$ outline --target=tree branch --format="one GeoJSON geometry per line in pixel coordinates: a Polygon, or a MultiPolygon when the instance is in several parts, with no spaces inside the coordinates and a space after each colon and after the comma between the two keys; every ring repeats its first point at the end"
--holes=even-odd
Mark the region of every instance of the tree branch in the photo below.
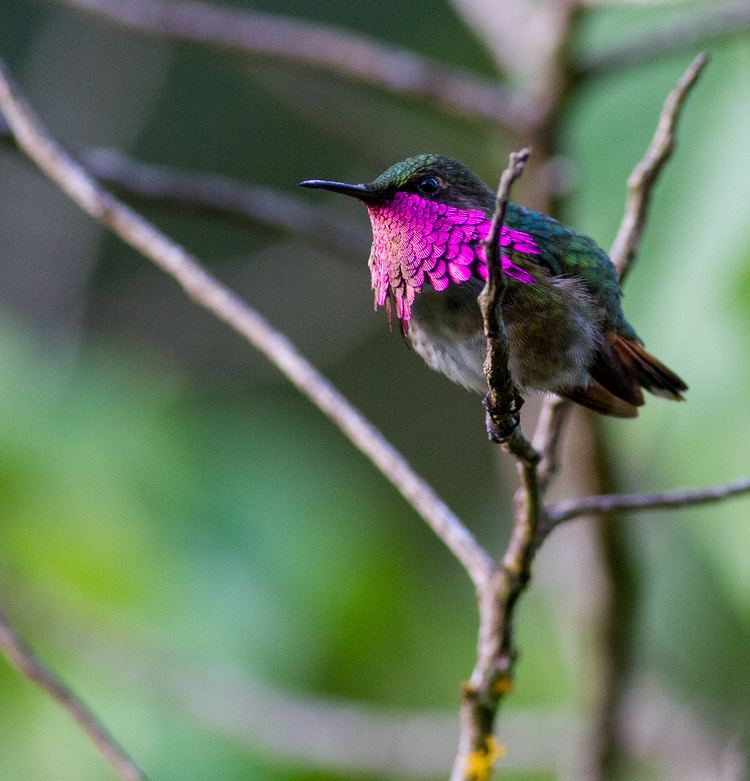
{"type": "MultiPolygon", "coordinates": [[[[567,405],[553,397],[544,403],[534,440],[540,451],[533,449],[517,430],[509,437],[499,423],[517,423],[517,411],[512,402],[518,395],[507,370],[507,345],[500,309],[505,279],[492,281],[491,275],[480,298],[488,344],[488,356],[485,368],[491,390],[486,400],[491,438],[504,441],[517,458],[521,485],[516,495],[513,532],[500,567],[485,589],[480,590],[480,619],[478,660],[470,681],[464,688],[461,736],[451,781],[473,781],[478,777],[486,778],[498,751],[492,728],[500,700],[512,688],[512,672],[515,656],[512,639],[512,617],[516,602],[527,583],[534,554],[551,529],[562,520],[553,522],[542,502],[542,490],[555,473],[559,440],[567,405]],[[536,467],[541,453],[541,472],[536,467]]],[[[611,256],[622,278],[635,258],[644,226],[652,189],[674,145],[674,130],[681,107],[705,64],[705,53],[696,58],[667,98],[654,138],[642,162],[630,177],[628,204],[611,256]]],[[[497,244],[510,186],[520,173],[515,171],[517,160],[513,157],[501,180],[491,234],[486,250],[490,272],[498,270],[497,244]]],[[[591,501],[606,501],[609,497],[593,497],[591,501]]]]}
{"type": "MultiPolygon", "coordinates": [[[[184,171],[172,167],[141,162],[115,149],[90,147],[79,150],[77,157],[85,169],[99,181],[140,201],[170,208],[188,209],[243,223],[262,224],[309,238],[318,244],[347,257],[365,254],[369,245],[365,232],[352,221],[336,213],[274,188],[246,183],[220,175],[184,171]]],[[[15,149],[15,140],[2,114],[0,114],[0,139],[15,149]]]]}
{"type": "Polygon", "coordinates": [[[653,188],[660,175],[665,164],[671,156],[675,143],[675,128],[686,99],[706,65],[708,55],[702,51],[695,57],[665,101],[653,138],[644,157],[628,178],[628,191],[625,212],[610,252],[610,256],[623,282],[636,256],[645,226],[653,188]]]}
{"type": "Polygon", "coordinates": [[[313,205],[302,199],[270,187],[246,183],[220,175],[189,172],[166,166],[144,163],[113,149],[89,148],[79,153],[79,159],[88,172],[98,180],[141,200],[171,207],[188,208],[245,223],[262,224],[306,237],[347,257],[365,253],[369,247],[365,232],[352,221],[325,208],[313,205]]]}
{"type": "Polygon", "coordinates": [[[44,665],[29,647],[22,640],[8,622],[7,618],[0,611],[0,649],[10,665],[22,675],[35,683],[66,710],[76,721],[114,770],[118,777],[124,781],[146,781],[146,776],[136,763],[118,743],[83,701],[59,679],[53,671],[44,665]]]}
{"type": "Polygon", "coordinates": [[[486,283],[478,298],[487,342],[487,353],[484,365],[484,370],[489,390],[484,401],[487,417],[487,430],[491,440],[500,443],[508,443],[510,450],[519,449],[518,456],[529,460],[535,460],[535,455],[531,454],[529,443],[519,434],[510,441],[520,422],[519,413],[523,401],[513,381],[508,365],[509,357],[507,337],[502,315],[502,302],[507,286],[507,280],[502,270],[500,254],[500,239],[505,218],[510,191],[513,184],[522,174],[531,151],[528,147],[510,154],[508,166],[502,173],[496,197],[496,205],[490,230],[483,245],[488,271],[486,283]]]}
{"type": "MultiPolygon", "coordinates": [[[[274,763],[303,767],[310,773],[327,771],[342,779],[400,778],[412,781],[442,779],[453,758],[457,715],[449,710],[413,709],[382,705],[343,698],[318,696],[295,687],[285,689],[272,686],[231,665],[194,663],[188,654],[176,653],[174,648],[133,636],[126,626],[117,631],[117,638],[97,627],[79,626],[83,665],[144,697],[156,696],[160,708],[170,707],[187,719],[204,735],[212,733],[274,763]],[[158,682],[155,691],[145,681],[158,682]]],[[[503,769],[516,773],[543,772],[555,767],[558,759],[581,726],[575,713],[566,709],[541,707],[513,711],[504,722],[504,731],[514,750],[503,769]],[[541,728],[547,738],[543,746],[537,745],[535,738],[541,728]]]]}
{"type": "Polygon", "coordinates": [[[585,515],[618,512],[629,512],[656,509],[670,509],[717,502],[735,496],[750,493],[750,477],[702,489],[679,489],[650,493],[596,495],[574,500],[563,500],[547,510],[549,530],[566,521],[585,515]]]}
{"type": "Polygon", "coordinates": [[[556,475],[558,470],[559,448],[563,425],[567,414],[570,408],[570,402],[558,396],[550,396],[545,399],[540,410],[536,428],[532,440],[532,444],[535,450],[542,456],[538,468],[538,480],[543,491],[556,475]]]}
{"type": "Polygon", "coordinates": [[[750,5],[744,0],[732,3],[714,3],[708,11],[691,14],[683,19],[675,19],[662,29],[644,34],[598,55],[588,57],[579,63],[576,75],[579,80],[590,80],[637,67],[670,54],[704,45],[710,41],[745,32],[750,29],[750,5]]]}
{"type": "Polygon", "coordinates": [[[387,45],[343,29],[314,22],[211,4],[197,0],[57,0],[71,8],[92,12],[105,19],[138,31],[171,39],[212,46],[256,57],[270,57],[335,73],[401,94],[429,99],[442,108],[468,117],[487,120],[521,134],[536,120],[536,108],[531,102],[519,99],[497,82],[420,57],[409,50],[387,45]]]}
{"type": "MultiPolygon", "coordinates": [[[[610,257],[618,272],[622,285],[637,256],[651,203],[652,191],[674,149],[676,126],[688,95],[700,76],[707,62],[706,52],[701,52],[695,57],[665,101],[651,142],[643,158],[636,166],[629,177],[625,210],[610,252],[610,257]]],[[[544,486],[556,472],[556,454],[567,405],[554,397],[544,401],[534,439],[535,444],[542,454],[540,469],[540,480],[544,486]]],[[[538,547],[558,522],[553,522],[550,509],[540,525],[537,537],[538,547]]]]}
{"type": "Polygon", "coordinates": [[[508,165],[501,176],[491,228],[484,244],[489,276],[478,299],[483,318],[488,350],[484,366],[489,389],[484,401],[489,438],[504,445],[516,459],[520,482],[514,501],[514,520],[507,548],[491,579],[478,592],[480,619],[479,623],[477,661],[469,681],[463,689],[459,746],[451,777],[452,781],[474,781],[488,777],[492,766],[501,753],[493,732],[494,721],[502,697],[511,691],[513,668],[516,656],[513,639],[512,621],[517,600],[527,585],[535,549],[534,544],[543,509],[537,473],[538,454],[520,432],[518,411],[522,402],[509,370],[507,336],[502,317],[502,299],[508,284],[501,266],[500,239],[511,188],[523,171],[531,150],[523,149],[510,155],[508,165]]]}
{"type": "Polygon", "coordinates": [[[437,495],[434,490],[368,420],[303,357],[286,336],[269,324],[261,315],[208,273],[195,257],[169,239],[152,225],[104,189],[51,138],[20,93],[4,63],[0,62],[0,107],[19,145],[41,170],[84,210],[175,279],[193,300],[232,328],[263,354],[306,396],[341,429],[349,439],[381,472],[397,489],[440,538],[464,567],[477,587],[486,583],[493,566],[490,557],[460,520],[437,495]]]}

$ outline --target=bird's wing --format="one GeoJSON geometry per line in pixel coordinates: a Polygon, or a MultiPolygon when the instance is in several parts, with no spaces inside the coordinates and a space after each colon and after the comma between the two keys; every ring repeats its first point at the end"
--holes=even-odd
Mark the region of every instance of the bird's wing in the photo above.
{"type": "Polygon", "coordinates": [[[605,328],[618,330],[633,338],[637,338],[635,333],[624,318],[620,305],[621,293],[617,272],[607,254],[593,239],[577,232],[548,216],[515,204],[509,204],[507,224],[529,234],[540,248],[539,254],[532,257],[526,257],[520,265],[536,264],[545,268],[552,276],[576,277],[581,279],[604,315],[605,328]]]}

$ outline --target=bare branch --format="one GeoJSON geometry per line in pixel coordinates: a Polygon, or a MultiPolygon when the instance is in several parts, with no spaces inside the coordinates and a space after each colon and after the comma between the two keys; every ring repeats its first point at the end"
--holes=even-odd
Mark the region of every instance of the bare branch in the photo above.
{"type": "Polygon", "coordinates": [[[197,259],[104,189],[51,138],[20,93],[4,63],[0,62],[0,107],[19,145],[41,170],[90,215],[115,233],[177,281],[193,301],[209,311],[232,328],[269,359],[306,396],[333,421],[357,448],[370,459],[436,533],[465,568],[477,587],[486,582],[494,567],[489,556],[459,519],[438,496],[432,488],[370,422],[304,358],[286,336],[272,326],[255,310],[208,273],[197,259]]]}
{"type": "Polygon", "coordinates": [[[491,440],[507,444],[510,450],[525,461],[536,462],[538,456],[518,430],[520,408],[523,402],[511,376],[508,364],[509,357],[507,337],[502,315],[502,302],[507,286],[507,280],[502,270],[500,254],[500,239],[505,218],[510,191],[513,184],[522,174],[531,151],[528,147],[510,154],[508,165],[501,177],[497,193],[495,210],[490,230],[484,242],[484,251],[487,262],[488,276],[485,285],[478,298],[487,342],[487,355],[483,366],[489,390],[484,402],[487,414],[487,428],[491,440]]]}
{"type": "MultiPolygon", "coordinates": [[[[141,201],[169,208],[189,209],[242,223],[262,224],[306,237],[321,246],[347,257],[366,254],[369,244],[365,232],[354,222],[339,214],[273,188],[239,181],[225,176],[184,171],[167,166],[144,163],[113,149],[97,148],[84,148],[77,155],[85,169],[99,181],[141,201]]],[[[0,140],[8,140],[15,149],[14,138],[4,118],[0,113],[0,140]]]]}
{"type": "Polygon", "coordinates": [[[558,467],[559,445],[563,426],[566,415],[570,407],[570,402],[558,396],[548,396],[544,401],[541,408],[532,440],[532,446],[542,456],[538,468],[538,478],[542,491],[556,475],[558,467]]]}
{"type": "Polygon", "coordinates": [[[487,120],[523,134],[536,120],[536,107],[529,101],[521,100],[494,81],[420,57],[409,50],[387,45],[344,29],[304,20],[221,6],[195,0],[57,0],[72,8],[92,12],[107,20],[144,33],[226,49],[254,57],[270,57],[331,72],[398,93],[429,99],[444,109],[469,117],[487,120]]]}
{"type": "Polygon", "coordinates": [[[57,677],[55,673],[43,664],[30,648],[22,640],[8,622],[7,618],[0,611],[0,649],[10,665],[22,675],[35,683],[61,705],[78,723],[114,770],[118,777],[124,781],[146,781],[147,777],[82,700],[57,677]]]}
{"type": "MultiPolygon", "coordinates": [[[[629,190],[624,214],[614,242],[610,250],[610,257],[618,271],[622,283],[637,254],[649,207],[651,192],[674,147],[674,130],[682,108],[690,90],[695,83],[707,61],[706,53],[700,53],[693,61],[665,101],[653,139],[643,159],[630,175],[628,183],[629,190]]],[[[535,448],[543,455],[539,470],[539,481],[544,487],[553,478],[557,468],[557,451],[564,418],[570,405],[556,397],[549,397],[544,401],[533,440],[535,448]]]]}
{"type": "MultiPolygon", "coordinates": [[[[292,763],[312,771],[317,768],[336,772],[341,779],[369,778],[442,779],[452,759],[457,719],[455,712],[391,707],[337,697],[326,698],[294,689],[275,688],[249,675],[244,669],[195,663],[165,647],[145,646],[141,640],[125,634],[125,642],[102,635],[99,627],[93,632],[84,628],[83,659],[87,665],[145,696],[157,696],[161,707],[168,705],[190,720],[202,734],[213,733],[275,763],[292,763]],[[144,688],[144,681],[158,682],[155,690],[144,688]]],[[[504,734],[515,749],[503,767],[507,771],[540,773],[553,768],[580,726],[575,713],[555,707],[515,710],[504,723],[504,734]],[[541,728],[547,737],[544,745],[535,745],[535,736],[541,728]]]]}
{"type": "MultiPolygon", "coordinates": [[[[632,622],[624,577],[624,564],[617,559],[621,551],[621,543],[615,518],[601,518],[595,527],[602,581],[600,592],[600,664],[602,676],[599,687],[598,703],[583,773],[598,778],[607,776],[618,755],[620,726],[617,719],[625,689],[627,643],[623,644],[628,625],[632,622]]],[[[687,95],[705,65],[705,55],[698,55],[665,102],[653,140],[644,158],[628,180],[629,192],[624,216],[610,254],[623,281],[636,256],[648,213],[651,192],[674,146],[674,128],[687,95]]],[[[544,457],[540,466],[540,478],[544,484],[554,475],[560,427],[566,409],[555,408],[555,400],[546,400],[540,416],[537,433],[543,441],[538,444],[544,457]]],[[[554,527],[560,523],[555,514],[566,502],[547,511],[538,528],[536,545],[540,546],[554,527]]]]}
{"type": "MultiPolygon", "coordinates": [[[[98,180],[140,200],[168,207],[187,208],[244,223],[263,224],[304,236],[347,257],[365,253],[369,245],[365,232],[349,219],[327,209],[310,204],[305,200],[273,188],[239,181],[225,176],[184,171],[168,166],[145,163],[134,159],[117,150],[104,148],[90,147],[78,151],[78,158],[88,172],[98,180]]],[[[15,139],[3,115],[0,112],[0,140],[7,141],[15,149],[15,139]]]]}
{"type": "Polygon", "coordinates": [[[143,163],[112,149],[90,148],[80,153],[79,157],[85,168],[98,180],[144,200],[163,205],[185,207],[245,222],[260,223],[307,237],[348,257],[355,255],[360,248],[365,255],[368,247],[366,235],[354,222],[327,209],[313,205],[302,199],[269,187],[241,182],[221,175],[187,172],[166,166],[143,163]]]}
{"type": "MultiPolygon", "coordinates": [[[[641,162],[635,167],[628,180],[628,193],[625,211],[609,254],[623,282],[636,257],[650,206],[653,188],[674,148],[676,125],[689,92],[696,82],[707,62],[706,52],[701,52],[694,59],[666,99],[652,140],[641,162]]],[[[554,397],[545,401],[533,442],[542,454],[539,477],[542,485],[546,485],[556,471],[556,454],[566,406],[558,407],[559,402],[554,397]]],[[[541,544],[554,526],[559,522],[552,519],[553,510],[549,510],[538,531],[537,546],[541,544]]]]}
{"type": "Polygon", "coordinates": [[[628,191],[625,212],[610,252],[611,259],[618,271],[621,281],[625,278],[636,256],[645,226],[653,188],[666,162],[671,156],[675,142],[675,128],[687,96],[702,72],[707,62],[707,53],[701,52],[694,59],[665,101],[655,133],[643,159],[634,169],[628,180],[628,191]]]}
{"type": "MultiPolygon", "coordinates": [[[[465,688],[462,706],[462,725],[459,751],[453,771],[452,781],[467,781],[473,777],[468,768],[475,762],[486,768],[495,746],[492,727],[501,698],[511,689],[515,653],[512,635],[512,618],[516,602],[528,582],[533,555],[554,525],[542,503],[542,492],[556,471],[557,451],[562,425],[568,405],[553,397],[545,401],[534,439],[535,448],[515,447],[513,439],[508,442],[509,449],[517,456],[521,485],[517,493],[513,532],[499,571],[486,588],[480,591],[480,625],[477,663],[470,681],[465,688]],[[538,470],[536,465],[541,454],[542,460],[538,470]]],[[[705,64],[705,55],[699,55],[667,99],[654,139],[643,161],[631,177],[628,206],[618,238],[626,250],[613,248],[613,258],[629,258],[618,263],[618,270],[624,272],[635,256],[644,225],[651,190],[674,144],[674,128],[679,110],[705,64]]],[[[504,289],[503,280],[493,285],[489,279],[480,301],[488,337],[488,384],[496,389],[495,404],[508,404],[515,391],[511,380],[502,370],[507,371],[507,346],[502,328],[495,327],[489,315],[487,293],[492,289],[494,302],[501,301],[504,289]],[[500,375],[493,376],[493,363],[500,375]]],[[[511,157],[511,163],[503,178],[509,180],[505,187],[500,187],[494,221],[497,233],[487,241],[488,265],[497,270],[497,258],[491,263],[492,248],[496,246],[515,161],[511,157]]],[[[506,416],[514,411],[500,408],[506,416]]],[[[595,497],[603,502],[608,497],[595,497]]]]}
{"type": "Polygon", "coordinates": [[[550,529],[566,521],[585,515],[618,512],[644,511],[654,509],[670,509],[717,502],[734,496],[750,493],[750,478],[744,478],[729,483],[717,485],[703,489],[681,489],[652,493],[596,495],[574,500],[568,500],[560,502],[548,510],[548,523],[550,529]]]}
{"type": "Polygon", "coordinates": [[[578,65],[577,74],[578,79],[593,79],[634,68],[677,52],[693,49],[697,46],[703,46],[710,41],[747,32],[750,28],[750,5],[745,0],[739,2],[710,4],[709,10],[698,13],[692,13],[684,19],[675,19],[662,29],[649,32],[601,54],[586,58],[578,65]]]}
{"type": "Polygon", "coordinates": [[[501,176],[491,228],[484,244],[488,268],[488,279],[478,299],[483,318],[488,351],[484,366],[489,390],[484,402],[487,413],[487,427],[490,438],[506,447],[516,459],[520,482],[515,498],[514,522],[507,548],[493,576],[478,592],[480,620],[476,663],[470,679],[463,689],[459,746],[451,777],[452,781],[472,781],[478,778],[488,778],[490,770],[501,751],[493,734],[493,727],[500,700],[512,689],[512,674],[516,655],[513,642],[512,621],[517,601],[529,581],[537,531],[544,511],[537,474],[538,454],[520,431],[518,412],[522,403],[508,366],[508,346],[501,306],[507,283],[501,264],[500,240],[511,187],[523,172],[531,150],[523,149],[510,155],[508,165],[501,176]]]}

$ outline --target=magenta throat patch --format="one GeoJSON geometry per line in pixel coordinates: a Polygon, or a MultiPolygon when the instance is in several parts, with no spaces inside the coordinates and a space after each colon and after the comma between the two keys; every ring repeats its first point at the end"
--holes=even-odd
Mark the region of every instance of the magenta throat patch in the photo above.
{"type": "MultiPolygon", "coordinates": [[[[436,292],[444,291],[451,284],[461,284],[476,275],[485,280],[489,274],[482,244],[491,229],[491,221],[482,210],[466,210],[425,199],[416,194],[397,192],[387,204],[368,207],[373,233],[373,242],[369,262],[376,307],[384,305],[392,291],[397,317],[407,327],[415,295],[422,292],[425,283],[429,283],[436,292]]],[[[500,239],[502,268],[504,273],[523,284],[534,284],[534,278],[526,271],[513,263],[508,256],[510,251],[532,255],[540,254],[539,246],[529,234],[503,226],[500,239]]]]}

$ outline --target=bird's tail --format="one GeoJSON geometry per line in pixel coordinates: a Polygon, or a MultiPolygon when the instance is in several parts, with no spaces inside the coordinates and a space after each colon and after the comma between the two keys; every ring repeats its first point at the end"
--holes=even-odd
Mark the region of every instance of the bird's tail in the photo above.
{"type": "Polygon", "coordinates": [[[674,400],[684,400],[682,392],[686,391],[688,386],[683,380],[652,355],[636,340],[619,333],[611,333],[607,336],[618,357],[628,373],[636,379],[639,385],[654,394],[660,396],[674,400]]]}
{"type": "Polygon", "coordinates": [[[644,403],[641,387],[656,395],[675,400],[683,400],[682,392],[688,389],[683,380],[653,356],[635,339],[621,333],[609,332],[601,344],[594,364],[591,368],[591,380],[587,388],[578,388],[567,391],[563,394],[575,402],[606,415],[628,418],[637,416],[639,407],[644,403]]]}

